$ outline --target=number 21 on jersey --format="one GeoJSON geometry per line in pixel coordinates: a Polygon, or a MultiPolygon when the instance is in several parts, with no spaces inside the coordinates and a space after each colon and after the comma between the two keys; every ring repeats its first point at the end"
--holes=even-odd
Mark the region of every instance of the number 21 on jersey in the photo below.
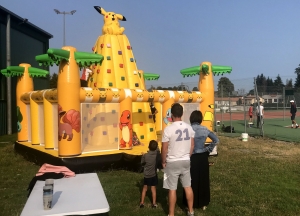
{"type": "Polygon", "coordinates": [[[183,129],[185,130],[181,130],[179,129],[175,131],[175,134],[178,134],[178,136],[176,140],[176,141],[189,140],[190,140],[190,138],[188,128],[183,129]]]}

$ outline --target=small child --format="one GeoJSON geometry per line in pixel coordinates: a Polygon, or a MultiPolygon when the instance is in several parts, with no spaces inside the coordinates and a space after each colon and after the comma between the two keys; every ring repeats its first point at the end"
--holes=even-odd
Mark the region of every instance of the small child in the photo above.
{"type": "Polygon", "coordinates": [[[150,151],[149,151],[145,154],[142,155],[141,163],[144,167],[144,184],[141,196],[140,208],[144,208],[144,202],[145,196],[149,185],[151,187],[152,197],[152,208],[157,208],[156,199],[156,187],[158,183],[157,170],[159,163],[161,163],[161,157],[160,153],[158,149],[158,145],[157,141],[153,140],[151,140],[148,147],[150,151]]]}
{"type": "Polygon", "coordinates": [[[136,146],[141,144],[141,143],[135,131],[133,131],[133,135],[132,142],[133,146],[136,146]]]}

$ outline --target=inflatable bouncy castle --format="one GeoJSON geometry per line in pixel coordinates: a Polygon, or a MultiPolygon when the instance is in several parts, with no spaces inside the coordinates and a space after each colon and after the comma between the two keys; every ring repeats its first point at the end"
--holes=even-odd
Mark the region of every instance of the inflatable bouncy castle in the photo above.
{"type": "Polygon", "coordinates": [[[24,62],[18,66],[10,66],[0,71],[6,76],[19,76],[17,84],[18,138],[15,145],[16,150],[37,163],[51,163],[55,165],[64,165],[75,171],[81,171],[89,169],[98,169],[115,164],[128,165],[139,165],[141,153],[147,151],[149,140],[160,140],[160,134],[168,124],[172,123],[170,116],[170,108],[173,103],[177,102],[182,104],[184,108],[183,120],[188,122],[190,113],[196,109],[200,109],[204,115],[203,124],[212,130],[214,121],[214,89],[213,76],[231,72],[231,67],[213,65],[209,62],[203,62],[199,66],[187,68],[180,71],[183,77],[199,75],[198,91],[188,91],[146,90],[145,80],[156,80],[160,78],[158,74],[144,72],[138,69],[131,45],[127,37],[124,33],[125,29],[119,25],[119,21],[127,21],[123,15],[112,12],[106,12],[103,8],[96,6],[95,9],[103,16],[104,22],[102,33],[96,41],[91,53],[77,51],[75,47],[65,46],[60,49],[49,49],[46,54],[38,55],[36,59],[40,65],[51,66],[55,64],[59,66],[57,88],[35,91],[32,80],[36,76],[46,76],[48,71],[32,67],[24,62]],[[150,102],[154,104],[158,111],[155,123],[149,106],[150,102]],[[81,77],[87,81],[87,87],[81,87],[80,82],[80,72],[83,68],[84,72],[81,77]],[[134,138],[140,140],[138,144],[132,142],[134,138]]]}

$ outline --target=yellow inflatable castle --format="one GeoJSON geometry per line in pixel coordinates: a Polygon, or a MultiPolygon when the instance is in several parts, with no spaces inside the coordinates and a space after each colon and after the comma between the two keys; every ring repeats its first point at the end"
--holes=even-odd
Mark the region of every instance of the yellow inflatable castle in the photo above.
{"type": "Polygon", "coordinates": [[[199,91],[178,91],[158,90],[146,91],[145,80],[158,80],[159,74],[145,73],[137,67],[130,42],[124,32],[124,28],[119,26],[119,21],[127,21],[123,15],[112,12],[107,12],[99,6],[94,7],[103,16],[104,22],[102,30],[102,35],[98,37],[91,53],[77,51],[75,47],[67,46],[57,49],[49,49],[46,54],[36,56],[36,60],[42,65],[50,66],[54,64],[59,65],[57,89],[49,89],[34,91],[32,79],[36,76],[46,76],[48,71],[32,67],[24,62],[18,66],[10,66],[0,71],[6,76],[19,76],[17,84],[18,138],[15,147],[17,151],[38,163],[51,163],[57,165],[64,165],[75,171],[81,171],[89,169],[98,169],[115,164],[139,167],[141,153],[147,151],[149,140],[156,140],[160,141],[157,135],[161,133],[167,125],[172,123],[169,117],[171,105],[176,102],[181,103],[184,107],[185,118],[187,122],[189,115],[194,109],[200,109],[204,115],[203,125],[212,130],[214,119],[214,91],[213,74],[221,74],[231,72],[231,67],[213,65],[209,62],[203,62],[199,66],[187,68],[180,71],[184,77],[189,76],[200,75],[198,85],[199,91]],[[80,87],[80,72],[83,68],[90,72],[86,75],[87,87],[80,87]],[[153,102],[159,112],[154,123],[149,104],[153,102]],[[137,138],[141,141],[139,145],[133,145],[133,138],[137,138]]]}

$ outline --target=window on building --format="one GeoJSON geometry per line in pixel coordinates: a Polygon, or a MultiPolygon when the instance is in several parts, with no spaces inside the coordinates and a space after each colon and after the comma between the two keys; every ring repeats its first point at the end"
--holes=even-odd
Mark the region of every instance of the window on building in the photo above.
{"type": "Polygon", "coordinates": [[[277,103],[278,101],[278,99],[274,99],[274,103],[277,103]]]}

